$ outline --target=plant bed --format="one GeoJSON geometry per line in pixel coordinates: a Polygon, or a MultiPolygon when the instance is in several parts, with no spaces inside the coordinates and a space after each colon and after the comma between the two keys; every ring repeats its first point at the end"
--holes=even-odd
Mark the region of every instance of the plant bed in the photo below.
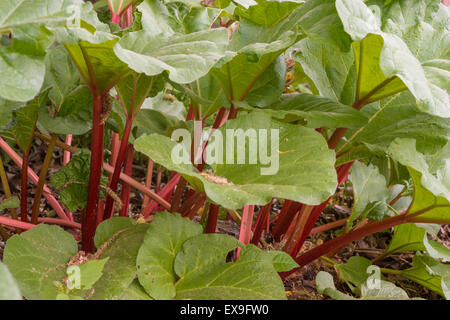
{"type": "Polygon", "coordinates": [[[318,0],[197,1],[141,0],[114,1],[50,0],[4,0],[0,12],[0,299],[86,300],[119,299],[161,300],[210,299],[261,300],[450,299],[450,102],[449,98],[450,50],[449,7],[440,1],[318,0]]]}

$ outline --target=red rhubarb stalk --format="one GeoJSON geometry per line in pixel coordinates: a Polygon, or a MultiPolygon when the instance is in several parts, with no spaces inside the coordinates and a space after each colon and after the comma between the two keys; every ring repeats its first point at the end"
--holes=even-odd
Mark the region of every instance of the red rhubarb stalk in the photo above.
{"type": "MultiPolygon", "coordinates": [[[[119,213],[119,216],[123,217],[127,217],[128,215],[129,203],[130,198],[131,186],[128,184],[124,183],[122,184],[122,188],[121,197],[122,207],[119,213]]],[[[125,160],[124,171],[125,174],[131,176],[132,174],[132,168],[134,153],[134,148],[132,144],[129,144],[128,146],[126,158],[125,160]]]]}

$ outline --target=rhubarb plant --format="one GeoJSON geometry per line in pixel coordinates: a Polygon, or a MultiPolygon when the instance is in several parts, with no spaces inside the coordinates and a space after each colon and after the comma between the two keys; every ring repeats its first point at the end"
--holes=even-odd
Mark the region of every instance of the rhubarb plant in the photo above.
{"type": "Polygon", "coordinates": [[[6,242],[0,272],[12,291],[0,294],[33,299],[285,299],[282,280],[319,258],[335,265],[341,281],[347,283],[352,297],[336,290],[331,275],[320,273],[317,278],[318,291],[334,298],[409,298],[404,291],[382,278],[378,289],[369,286],[367,268],[376,268],[381,261],[401,252],[416,252],[406,270],[381,269],[381,274],[404,276],[448,299],[448,249],[436,239],[439,226],[450,223],[450,103],[449,99],[450,51],[449,8],[437,0],[283,0],[232,1],[166,0],[117,1],[47,0],[3,0],[0,6],[0,172],[4,198],[0,204],[0,237],[6,242]],[[390,233],[387,250],[371,261],[359,256],[337,265],[332,258],[348,244],[380,232],[390,233]],[[351,187],[352,205],[346,218],[317,226],[323,211],[331,208],[343,185],[351,187]],[[328,241],[306,250],[305,241],[317,230],[325,231],[340,228],[328,241]],[[10,162],[20,167],[20,190],[11,187],[10,162]],[[219,233],[224,220],[233,221],[239,231],[234,237],[219,233]],[[283,250],[262,250],[271,247],[283,250]]]}

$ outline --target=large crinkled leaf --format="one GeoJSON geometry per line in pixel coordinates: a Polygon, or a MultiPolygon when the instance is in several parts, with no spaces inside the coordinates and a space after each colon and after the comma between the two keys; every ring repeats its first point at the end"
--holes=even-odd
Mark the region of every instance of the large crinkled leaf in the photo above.
{"type": "Polygon", "coordinates": [[[388,199],[387,185],[385,177],[381,175],[377,167],[371,164],[367,165],[357,161],[353,165],[351,169],[349,178],[352,183],[354,195],[354,201],[351,214],[347,222],[347,228],[351,227],[353,222],[362,215],[363,220],[367,211],[365,211],[366,207],[372,203],[379,202],[383,203],[388,199]]]}
{"type": "Polygon", "coordinates": [[[8,240],[4,252],[3,261],[8,267],[15,278],[24,297],[32,300],[36,299],[55,298],[57,293],[56,289],[53,285],[53,281],[58,281],[64,278],[66,274],[66,265],[70,258],[77,253],[78,249],[77,244],[72,235],[57,226],[40,225],[19,235],[15,235],[8,240]]]}
{"type": "Polygon", "coordinates": [[[0,78],[0,97],[18,101],[28,101],[38,94],[44,81],[45,69],[45,51],[53,40],[52,34],[44,26],[54,28],[65,26],[75,19],[79,18],[80,8],[83,2],[79,0],[52,0],[46,1],[24,0],[3,0],[0,4],[0,34],[11,32],[13,40],[9,46],[0,46],[0,70],[2,70],[0,78]]]}
{"type": "Polygon", "coordinates": [[[177,35],[165,36],[161,34],[155,35],[143,30],[126,34],[117,44],[114,48],[115,54],[132,69],[139,73],[144,73],[149,76],[157,75],[165,71],[169,71],[169,77],[172,81],[180,83],[189,83],[207,74],[216,62],[224,56],[225,50],[228,43],[228,33],[224,28],[196,32],[186,35],[177,35]]]}
{"type": "Polygon", "coordinates": [[[329,273],[328,272],[320,271],[317,275],[315,281],[317,289],[318,292],[325,295],[337,300],[356,300],[355,298],[345,294],[336,289],[334,282],[333,276],[329,273]]]}
{"type": "Polygon", "coordinates": [[[144,102],[141,109],[135,118],[134,125],[137,129],[135,132],[135,136],[137,137],[144,133],[155,133],[168,135],[172,132],[174,128],[180,127],[183,125],[186,118],[186,109],[183,103],[177,100],[171,100],[162,93],[160,93],[152,98],[147,98],[144,102]]]}
{"type": "Polygon", "coordinates": [[[136,225],[136,221],[130,218],[126,217],[114,217],[107,220],[103,223],[99,224],[96,230],[94,241],[97,248],[99,248],[110,239],[118,232],[122,230],[130,228],[136,225]]]}
{"type": "MultiPolygon", "coordinates": [[[[390,95],[401,90],[401,86],[397,79],[401,80],[416,98],[418,108],[425,112],[442,117],[450,117],[448,88],[450,82],[441,80],[436,81],[435,72],[427,75],[422,65],[423,59],[448,59],[448,53],[445,57],[435,56],[442,52],[448,52],[450,35],[448,26],[441,27],[443,22],[448,21],[448,10],[444,9],[440,10],[435,16],[438,21],[435,27],[432,22],[427,26],[433,30],[428,32],[427,37],[431,37],[435,34],[440,34],[439,46],[444,50],[433,50],[433,57],[429,54],[424,55],[417,48],[417,41],[421,41],[423,34],[419,37],[407,33],[398,35],[390,32],[390,28],[381,29],[380,22],[362,0],[337,0],[336,5],[339,15],[344,25],[345,31],[351,35],[354,41],[360,42],[354,46],[357,61],[370,61],[366,66],[368,69],[365,73],[367,77],[360,76],[358,80],[360,92],[357,92],[357,97],[366,102],[390,95]],[[409,39],[409,42],[405,43],[402,38],[409,39]],[[364,50],[367,44],[370,50],[364,50]],[[379,51],[379,57],[374,54],[379,51]]],[[[447,68],[440,72],[449,73],[447,68]]],[[[360,63],[362,69],[365,63],[360,63]]],[[[427,24],[423,21],[418,23],[427,24]]]]}
{"type": "Polygon", "coordinates": [[[448,156],[450,155],[450,143],[439,152],[431,156],[427,157],[423,154],[417,151],[415,139],[399,138],[394,140],[389,147],[389,153],[392,158],[422,175],[421,182],[422,185],[429,190],[437,197],[441,197],[450,199],[450,180],[448,179],[450,176],[450,164],[448,156]]]}
{"type": "Polygon", "coordinates": [[[361,111],[368,119],[365,125],[357,129],[350,129],[346,135],[347,139],[345,143],[338,147],[338,152],[342,151],[344,146],[354,142],[363,143],[373,151],[385,153],[392,141],[398,138],[411,138],[416,139],[418,151],[429,153],[434,153],[444,146],[448,141],[450,137],[450,120],[428,114],[417,109],[414,97],[408,92],[403,92],[392,97],[386,98],[380,101],[367,106],[361,111]]]}
{"type": "Polygon", "coordinates": [[[360,295],[362,285],[365,284],[368,277],[369,276],[368,269],[372,264],[371,261],[366,258],[358,256],[353,256],[345,263],[336,265],[335,267],[339,273],[340,280],[344,282],[349,286],[353,293],[360,295]]]}
{"type": "Polygon", "coordinates": [[[450,249],[449,249],[441,243],[437,241],[433,240],[429,240],[428,237],[424,236],[423,243],[428,253],[432,258],[441,260],[443,262],[450,262],[450,249]]]}
{"type": "MultiPolygon", "coordinates": [[[[218,67],[212,70],[212,74],[220,82],[229,101],[247,99],[252,105],[265,106],[276,101],[284,90],[284,86],[280,85],[284,78],[285,70],[277,71],[273,64],[283,51],[293,45],[302,37],[309,35],[345,46],[349,44],[348,37],[344,32],[334,5],[334,1],[326,0],[310,1],[295,9],[284,19],[277,19],[278,23],[267,28],[243,17],[241,19],[238,31],[233,35],[233,39],[227,56],[218,67]],[[251,97],[253,89],[259,92],[251,97]]],[[[267,18],[273,13],[265,12],[265,17],[267,18]]]]}
{"type": "Polygon", "coordinates": [[[180,85],[174,84],[176,88],[179,88],[190,96],[193,103],[197,105],[199,110],[201,107],[202,116],[207,117],[215,112],[223,106],[227,106],[229,103],[221,85],[211,74],[209,74],[203,77],[202,77],[196,81],[186,85],[180,85]]]}
{"type": "Polygon", "coordinates": [[[272,104],[264,108],[253,108],[244,102],[235,102],[235,106],[244,109],[257,110],[261,110],[269,114],[274,118],[289,122],[293,122],[305,119],[307,127],[314,128],[319,128],[323,127],[332,128],[344,127],[353,128],[358,128],[364,125],[367,120],[367,118],[355,109],[330,99],[306,93],[294,93],[281,96],[279,100],[272,104]]]}
{"type": "Polygon", "coordinates": [[[156,162],[183,175],[188,182],[195,188],[205,192],[212,201],[226,208],[238,209],[247,204],[263,205],[267,203],[274,197],[293,200],[312,205],[320,203],[336,190],[336,173],[334,169],[335,154],[329,149],[323,137],[313,129],[287,124],[280,123],[270,119],[267,115],[255,112],[249,115],[244,115],[229,121],[218,131],[225,138],[227,129],[237,130],[241,129],[243,133],[247,132],[251,136],[262,130],[266,129],[267,151],[262,148],[266,156],[272,157],[273,161],[268,158],[264,160],[264,154],[254,149],[255,163],[250,165],[250,160],[246,155],[249,145],[249,140],[247,136],[244,143],[235,143],[235,137],[226,140],[223,146],[223,155],[215,159],[224,164],[213,164],[213,157],[217,142],[211,141],[205,151],[211,155],[207,162],[213,165],[215,171],[213,175],[202,174],[190,164],[188,152],[183,144],[179,144],[166,137],[159,135],[142,136],[135,141],[135,149],[149,156],[156,162]],[[243,164],[238,164],[236,155],[247,157],[243,164]],[[180,157],[179,161],[172,157],[172,149],[174,154],[180,157]],[[233,151],[226,154],[226,144],[233,151]],[[223,181],[224,177],[227,183],[221,183],[216,180],[223,181]]]}
{"type": "Polygon", "coordinates": [[[273,266],[271,256],[253,245],[244,246],[237,261],[232,263],[226,263],[227,254],[238,246],[239,242],[234,238],[227,235],[217,234],[202,234],[186,241],[176,258],[174,267],[176,273],[180,278],[176,284],[176,299],[208,300],[212,299],[255,300],[282,300],[286,299],[282,282],[273,266]]]}
{"type": "Polygon", "coordinates": [[[284,90],[284,85],[286,69],[283,58],[280,54],[295,43],[297,39],[297,33],[290,30],[282,30],[284,24],[280,23],[271,29],[267,29],[244,19],[240,24],[238,31],[233,37],[233,40],[230,46],[231,51],[227,51],[227,55],[216,67],[212,69],[211,73],[221,85],[229,101],[246,99],[253,90],[259,90],[259,97],[253,96],[252,103],[256,105],[267,105],[274,101],[281,95],[284,90]],[[262,101],[259,100],[262,94],[262,101]],[[257,37],[253,36],[258,33],[257,37]]]}
{"type": "Polygon", "coordinates": [[[97,94],[102,94],[106,92],[125,76],[130,72],[129,67],[115,56],[113,48],[119,37],[111,34],[108,26],[100,22],[90,2],[86,2],[81,9],[81,21],[80,26],[54,30],[57,42],[64,44],[70,56],[77,68],[81,76],[90,89],[97,94]]]}
{"type": "Polygon", "coordinates": [[[296,44],[297,49],[294,55],[294,59],[300,63],[306,75],[311,79],[321,96],[329,98],[333,100],[341,102],[347,105],[352,105],[354,100],[356,81],[356,77],[353,53],[349,50],[344,51],[336,45],[320,39],[312,38],[307,38],[296,44]]]}
{"type": "Polygon", "coordinates": [[[16,281],[8,269],[4,264],[0,262],[0,300],[22,300],[22,296],[19,289],[18,285],[16,281]]]}
{"type": "Polygon", "coordinates": [[[51,102],[51,107],[42,104],[39,113],[39,122],[43,127],[51,132],[61,134],[71,134],[80,135],[85,133],[91,129],[92,118],[91,114],[92,104],[92,97],[88,89],[82,85],[80,75],[64,47],[60,45],[51,48],[48,52],[46,58],[46,75],[44,83],[44,87],[51,87],[48,95],[51,102]]]}
{"type": "Polygon", "coordinates": [[[13,111],[23,106],[23,103],[14,101],[12,101],[0,98],[0,130],[2,130],[10,123],[13,118],[13,111]]]}
{"type": "Polygon", "coordinates": [[[414,186],[414,195],[413,202],[407,214],[420,214],[418,218],[427,219],[435,223],[448,223],[450,220],[450,189],[449,185],[450,167],[449,156],[450,148],[450,144],[448,144],[438,152],[432,155],[427,156],[421,153],[416,150],[415,141],[411,139],[396,139],[389,148],[389,154],[395,160],[408,167],[414,186]]]}
{"type": "Polygon", "coordinates": [[[118,38],[105,33],[104,36],[90,37],[88,41],[81,40],[77,43],[66,43],[65,46],[87,85],[92,89],[96,89],[100,94],[108,91],[125,76],[129,73],[129,69],[127,65],[117,58],[113,50],[114,45],[118,40],[118,38]]]}
{"type": "Polygon", "coordinates": [[[133,114],[137,113],[147,97],[150,93],[153,87],[153,85],[157,83],[157,77],[150,77],[143,74],[138,74],[133,72],[119,82],[115,87],[120,99],[120,101],[126,111],[133,114]]]}
{"type": "Polygon", "coordinates": [[[212,7],[208,7],[202,6],[198,0],[188,1],[164,1],[166,6],[162,5],[158,0],[149,0],[143,2],[138,8],[142,13],[142,25],[149,33],[159,33],[163,30],[166,35],[175,32],[183,34],[187,34],[209,29],[214,25],[221,13],[220,9],[212,7]],[[194,6],[187,2],[193,2],[198,1],[198,5],[194,6]],[[187,4],[183,6],[181,3],[187,4]]]}
{"type": "Polygon", "coordinates": [[[82,135],[88,132],[92,126],[92,96],[88,88],[84,84],[77,87],[66,96],[65,96],[64,101],[59,110],[54,112],[46,105],[41,105],[39,112],[39,124],[47,130],[53,133],[62,134],[82,135]]]}
{"type": "Polygon", "coordinates": [[[315,0],[313,1],[307,1],[301,6],[293,11],[291,15],[283,21],[284,29],[290,29],[294,26],[299,26],[302,32],[310,38],[320,39],[321,41],[325,41],[338,46],[342,51],[346,51],[349,49],[351,41],[350,37],[344,31],[343,25],[336,10],[335,0],[315,0]]]}
{"type": "Polygon", "coordinates": [[[127,289],[124,290],[122,294],[116,299],[120,300],[152,300],[152,299],[145,291],[141,284],[140,284],[138,279],[135,279],[130,285],[127,289]]]}
{"type": "Polygon", "coordinates": [[[44,87],[52,87],[49,93],[49,98],[53,103],[53,108],[59,111],[64,102],[66,97],[80,85],[81,79],[79,74],[75,66],[71,60],[67,52],[62,45],[52,47],[47,53],[46,60],[46,71],[44,87]]]}
{"type": "Polygon", "coordinates": [[[9,197],[0,202],[0,210],[8,209],[13,208],[18,208],[20,205],[20,200],[16,197],[9,197]]]}
{"type": "Polygon", "coordinates": [[[195,224],[177,214],[163,213],[158,213],[149,228],[138,254],[137,259],[138,277],[141,284],[149,295],[156,299],[171,299],[175,297],[176,293],[175,283],[176,279],[176,274],[174,270],[174,264],[175,258],[185,242],[190,238],[202,233],[202,229],[201,225],[195,224]]]}
{"type": "Polygon", "coordinates": [[[423,243],[423,239],[426,233],[426,230],[412,223],[407,223],[395,227],[393,236],[391,241],[386,251],[385,255],[399,252],[412,251],[416,251],[425,250],[423,243]]]}
{"type": "Polygon", "coordinates": [[[244,18],[264,27],[269,28],[277,24],[284,19],[286,19],[292,11],[298,7],[303,4],[303,1],[295,0],[279,0],[275,1],[271,0],[269,1],[263,0],[258,2],[258,4],[250,6],[247,10],[239,7],[236,9],[235,13],[244,18]]]}
{"type": "MultiPolygon", "coordinates": [[[[119,298],[127,288],[131,285],[137,274],[136,259],[139,249],[142,244],[145,235],[149,225],[145,224],[138,224],[118,231],[98,249],[101,250],[100,259],[109,258],[104,267],[102,277],[93,286],[94,292],[91,299],[98,300],[109,300],[119,298]]],[[[102,223],[108,223],[108,220],[102,223]]]]}
{"type": "MultiPolygon", "coordinates": [[[[394,285],[393,283],[382,280],[379,280],[378,285],[374,288],[369,288],[366,283],[362,284],[361,289],[361,300],[405,300],[409,299],[407,293],[402,289],[394,285]]],[[[339,300],[354,300],[356,299],[337,290],[334,284],[333,276],[327,272],[320,271],[316,278],[316,284],[318,292],[326,295],[334,299],[339,300]]]]}
{"type": "Polygon", "coordinates": [[[15,140],[20,148],[24,151],[27,150],[29,145],[31,144],[36,126],[36,122],[38,118],[38,110],[47,103],[48,90],[46,90],[38,96],[27,104],[26,107],[21,108],[15,111],[13,111],[14,119],[8,128],[4,133],[5,136],[8,136],[15,140]]]}
{"type": "MultiPolygon", "coordinates": [[[[90,161],[90,151],[86,149],[82,149],[73,155],[69,163],[52,175],[50,179],[52,186],[58,190],[62,201],[67,208],[71,211],[75,211],[78,209],[85,209],[88,197],[88,189],[90,161]]],[[[102,186],[107,184],[107,177],[102,177],[101,182],[102,186]]],[[[104,191],[103,189],[100,196],[104,196],[104,191]]]]}
{"type": "MultiPolygon", "coordinates": [[[[432,271],[439,265],[439,269],[443,270],[447,269],[447,278],[450,274],[450,269],[446,268],[443,264],[441,264],[429,257],[424,255],[416,254],[413,258],[413,267],[404,270],[400,270],[400,275],[425,287],[435,292],[444,297],[446,296],[443,281],[445,281],[446,277],[444,274],[439,274],[432,271]]],[[[448,295],[448,289],[447,292],[448,295]]]]}
{"type": "Polygon", "coordinates": [[[384,58],[381,55],[384,44],[383,38],[381,36],[374,34],[368,34],[362,41],[353,43],[352,45],[354,53],[355,64],[358,77],[357,82],[356,99],[360,101],[364,101],[365,104],[376,101],[402,91],[406,89],[404,83],[397,77],[392,78],[385,75],[380,67],[380,63],[386,63],[379,60],[384,58]]]}

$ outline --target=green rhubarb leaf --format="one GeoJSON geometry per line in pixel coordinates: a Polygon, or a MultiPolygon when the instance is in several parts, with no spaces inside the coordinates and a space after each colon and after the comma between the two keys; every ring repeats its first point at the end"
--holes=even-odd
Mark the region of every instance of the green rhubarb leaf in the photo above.
{"type": "Polygon", "coordinates": [[[198,105],[198,108],[201,108],[202,116],[206,117],[214,113],[220,108],[229,104],[227,100],[226,96],[219,82],[210,74],[202,77],[196,81],[186,85],[180,85],[174,84],[175,87],[178,88],[186,93],[191,97],[192,101],[198,105]]]}
{"type": "Polygon", "coordinates": [[[126,64],[117,58],[113,50],[114,45],[119,39],[104,33],[94,38],[89,36],[87,41],[82,40],[77,43],[66,43],[65,46],[85,82],[92,90],[95,89],[100,93],[104,93],[108,91],[124,77],[129,73],[129,69],[126,64]]]}
{"type": "Polygon", "coordinates": [[[441,75],[448,74],[448,52],[449,44],[448,11],[443,5],[435,7],[429,11],[438,9],[432,21],[427,22],[423,21],[407,32],[399,32],[398,28],[394,28],[395,23],[388,22],[396,15],[402,15],[416,14],[416,6],[412,5],[406,12],[392,11],[387,13],[387,24],[381,27],[380,22],[370,9],[360,0],[337,0],[336,7],[346,32],[351,35],[354,41],[355,57],[357,61],[365,61],[356,65],[359,70],[357,98],[361,99],[360,104],[377,100],[402,90],[400,79],[417,100],[417,107],[424,112],[443,117],[450,117],[448,88],[450,83],[441,75]],[[440,43],[438,50],[420,49],[423,45],[430,48],[436,42],[440,43]],[[447,61],[436,61],[432,59],[442,59],[447,61]]]}
{"type": "Polygon", "coordinates": [[[277,272],[286,272],[298,267],[300,266],[286,253],[282,251],[266,251],[267,255],[272,257],[272,260],[273,266],[277,272]]]}
{"type": "Polygon", "coordinates": [[[74,0],[60,1],[56,0],[44,1],[22,0],[3,0],[0,5],[0,34],[11,33],[13,40],[8,46],[0,45],[0,67],[2,71],[0,79],[0,97],[11,100],[20,101],[28,101],[38,94],[44,81],[45,69],[45,58],[46,50],[53,41],[52,33],[48,29],[63,27],[79,18],[82,1],[74,0]]]}
{"type": "Polygon", "coordinates": [[[46,129],[54,133],[63,134],[71,134],[80,135],[88,132],[91,128],[92,118],[91,114],[92,104],[92,97],[88,89],[82,85],[82,81],[80,75],[67,52],[63,46],[56,46],[49,50],[46,57],[46,63],[47,69],[44,83],[44,87],[51,87],[49,94],[49,98],[51,102],[51,108],[41,104],[39,112],[39,123],[46,129]]]}
{"type": "Polygon", "coordinates": [[[408,167],[414,186],[414,193],[413,202],[407,213],[417,215],[422,219],[427,219],[437,223],[448,223],[450,220],[450,186],[448,185],[449,179],[448,179],[450,168],[448,160],[448,156],[450,151],[450,144],[448,144],[437,153],[430,155],[425,155],[417,151],[415,141],[411,139],[396,139],[389,148],[389,154],[395,160],[408,167]]]}
{"type": "Polygon", "coordinates": [[[289,122],[293,122],[301,120],[306,120],[306,127],[315,128],[327,127],[328,128],[349,127],[359,128],[367,121],[365,116],[353,108],[339,103],[330,99],[306,93],[297,94],[297,93],[282,95],[279,100],[272,104],[264,108],[253,108],[244,102],[235,102],[235,106],[243,109],[256,110],[261,110],[269,114],[274,118],[289,122]]]}
{"type": "Polygon", "coordinates": [[[91,90],[97,94],[104,94],[131,71],[126,64],[119,60],[114,53],[113,48],[119,38],[111,33],[108,26],[100,22],[95,11],[92,8],[92,3],[86,1],[81,8],[80,14],[81,18],[79,25],[68,28],[53,30],[56,36],[56,40],[64,45],[85,83],[91,90]]]}
{"type": "Polygon", "coordinates": [[[22,293],[25,298],[33,300],[38,299],[55,298],[57,293],[56,289],[53,285],[53,281],[59,281],[65,277],[66,265],[70,258],[77,253],[78,249],[77,244],[72,235],[66,232],[62,228],[55,226],[51,226],[41,224],[19,235],[15,235],[8,240],[4,251],[3,262],[7,265],[17,282],[22,293]]]}
{"type": "Polygon", "coordinates": [[[130,218],[124,217],[114,217],[109,219],[108,219],[98,225],[95,235],[94,239],[95,247],[99,248],[110,239],[118,232],[125,229],[130,228],[136,225],[136,221],[130,218]]]}
{"type": "Polygon", "coordinates": [[[297,49],[293,56],[296,61],[301,64],[303,71],[311,80],[321,96],[340,102],[349,106],[353,104],[354,100],[356,80],[356,73],[354,63],[354,58],[352,52],[348,50],[342,50],[338,45],[332,44],[324,40],[313,38],[305,38],[296,45],[297,49]]]}
{"type": "Polygon", "coordinates": [[[351,227],[353,222],[361,216],[363,220],[367,214],[366,208],[369,204],[377,202],[386,202],[388,196],[387,185],[384,176],[380,174],[378,168],[371,164],[367,166],[360,162],[355,162],[351,169],[349,178],[352,183],[354,195],[354,202],[351,214],[347,222],[347,228],[351,227]]]}
{"type": "Polygon", "coordinates": [[[317,290],[320,293],[328,296],[336,300],[354,300],[356,299],[352,297],[343,293],[336,289],[334,282],[333,276],[329,273],[328,272],[320,271],[317,275],[315,280],[316,284],[317,290]]]}
{"type": "Polygon", "coordinates": [[[159,93],[158,95],[152,98],[147,98],[144,102],[140,111],[135,118],[134,125],[137,129],[134,136],[138,137],[144,133],[150,134],[153,133],[168,135],[172,132],[174,128],[181,127],[186,119],[186,109],[183,103],[177,100],[172,100],[165,98],[163,93],[159,93]]]}
{"type": "Polygon", "coordinates": [[[16,197],[11,197],[4,199],[0,204],[0,210],[15,208],[18,208],[20,205],[20,200],[16,197]]]}
{"type": "Polygon", "coordinates": [[[401,270],[399,274],[403,277],[415,282],[431,290],[444,297],[445,297],[445,291],[444,287],[443,282],[449,274],[450,270],[444,265],[439,263],[430,257],[419,254],[416,254],[413,258],[413,267],[403,270],[401,270]],[[441,269],[441,275],[431,270],[441,269]]]}
{"type": "Polygon", "coordinates": [[[390,282],[382,280],[380,280],[378,288],[370,288],[365,284],[362,285],[361,292],[361,298],[364,300],[409,300],[408,294],[404,290],[390,282]]]}
{"type": "Polygon", "coordinates": [[[11,101],[0,98],[0,130],[3,130],[13,119],[13,111],[23,106],[23,103],[14,101],[11,101]]]}
{"type": "Polygon", "coordinates": [[[303,1],[293,0],[269,1],[263,0],[258,2],[258,4],[250,6],[247,10],[240,7],[236,8],[235,14],[252,22],[265,27],[268,28],[272,27],[288,17],[291,12],[298,7],[303,4],[303,1]]]}
{"type": "MultiPolygon", "coordinates": [[[[394,285],[393,283],[382,280],[380,280],[375,288],[369,288],[366,283],[362,284],[361,289],[361,295],[360,300],[408,300],[409,298],[406,292],[402,289],[394,285]]],[[[326,272],[322,271],[318,273],[316,279],[316,283],[318,292],[326,295],[334,299],[339,300],[355,300],[355,298],[345,294],[336,289],[333,279],[332,275],[326,272]]]]}
{"type": "Polygon", "coordinates": [[[18,285],[16,281],[8,269],[6,265],[0,262],[0,300],[22,300],[22,296],[19,289],[18,285]]]}
{"type": "Polygon", "coordinates": [[[353,256],[345,263],[336,265],[335,267],[339,273],[340,280],[348,284],[353,293],[360,295],[362,285],[365,284],[369,274],[367,271],[370,265],[372,265],[371,261],[366,258],[357,256],[353,256]]]}
{"type": "Polygon", "coordinates": [[[38,117],[38,110],[47,103],[48,90],[46,90],[38,96],[27,104],[26,107],[21,108],[13,112],[14,116],[14,120],[11,124],[10,128],[6,130],[5,135],[9,136],[15,140],[22,151],[27,150],[32,141],[34,134],[38,117]]]}
{"type": "Polygon", "coordinates": [[[441,243],[437,241],[431,240],[430,240],[425,236],[424,235],[423,242],[423,243],[428,253],[432,258],[441,260],[443,262],[450,262],[450,250],[441,243]]]}
{"type": "Polygon", "coordinates": [[[130,285],[127,289],[125,289],[123,293],[118,298],[118,300],[152,300],[152,298],[147,294],[145,290],[136,278],[130,285]]]}
{"type": "MultiPolygon", "coordinates": [[[[52,186],[58,190],[62,201],[67,208],[71,211],[75,211],[78,209],[82,209],[86,207],[88,196],[88,188],[90,164],[90,151],[86,149],[81,149],[73,155],[69,163],[52,175],[50,179],[52,186]]],[[[102,176],[101,181],[102,186],[106,186],[108,177],[102,176]]],[[[104,197],[105,191],[101,190],[101,197],[104,197]]]]}
{"type": "Polygon", "coordinates": [[[153,85],[157,83],[157,77],[150,77],[143,74],[138,74],[133,72],[123,79],[115,86],[117,93],[124,108],[129,114],[130,112],[133,114],[137,113],[147,97],[150,93],[152,91],[153,85]]]}
{"type": "Polygon", "coordinates": [[[176,299],[192,299],[196,300],[215,299],[238,299],[265,300],[270,299],[282,300],[286,299],[282,282],[273,265],[272,256],[251,244],[243,247],[238,260],[232,263],[226,263],[227,254],[240,244],[236,239],[227,235],[215,234],[202,234],[186,241],[176,258],[174,267],[175,271],[180,278],[176,284],[176,299]]]}
{"type": "Polygon", "coordinates": [[[175,284],[176,278],[176,274],[174,270],[174,262],[177,254],[188,239],[202,233],[202,226],[193,223],[177,214],[163,213],[158,213],[151,224],[140,249],[137,258],[137,264],[139,281],[149,295],[155,299],[171,299],[175,297],[176,293],[175,284]]]}
{"type": "Polygon", "coordinates": [[[395,227],[393,236],[391,242],[386,250],[385,255],[391,254],[399,252],[412,251],[418,251],[425,250],[423,243],[423,239],[426,233],[426,230],[412,223],[407,223],[395,227]]]}
{"type": "Polygon", "coordinates": [[[418,150],[425,153],[433,154],[447,144],[450,131],[450,120],[431,115],[427,113],[419,111],[416,106],[415,98],[408,92],[403,92],[392,97],[386,98],[380,101],[364,107],[361,111],[368,119],[366,123],[358,129],[351,128],[346,135],[347,139],[338,148],[338,152],[342,151],[350,144],[358,144],[363,143],[374,152],[385,154],[388,149],[390,144],[397,138],[408,138],[416,140],[418,150]]]}
{"type": "Polygon", "coordinates": [[[39,112],[39,124],[51,132],[59,134],[65,134],[82,135],[91,130],[92,124],[92,96],[89,90],[86,86],[78,86],[65,97],[64,101],[59,110],[54,112],[46,105],[41,105],[39,112]]]}
{"type": "Polygon", "coordinates": [[[136,260],[139,248],[140,248],[149,225],[145,224],[137,224],[137,225],[117,231],[114,235],[99,248],[97,253],[100,259],[109,258],[103,269],[103,276],[93,285],[94,292],[91,298],[94,300],[108,300],[115,299],[121,296],[126,289],[128,288],[135,278],[137,273],[136,260]]]}
{"type": "Polygon", "coordinates": [[[173,35],[158,34],[150,33],[144,29],[139,31],[126,34],[117,44],[114,48],[115,54],[132,69],[139,73],[144,73],[148,76],[154,76],[168,70],[170,80],[179,83],[189,83],[207,74],[216,62],[224,56],[225,50],[228,43],[228,33],[224,28],[219,28],[182,35],[173,34],[173,35]]]}
{"type": "Polygon", "coordinates": [[[188,152],[191,146],[185,146],[187,139],[182,143],[177,143],[166,137],[159,135],[143,135],[135,141],[135,149],[151,157],[156,162],[171,170],[179,172],[194,188],[205,192],[212,201],[226,208],[236,209],[248,204],[262,205],[267,203],[274,197],[293,200],[312,205],[321,203],[336,190],[336,173],[334,167],[334,154],[328,147],[322,136],[313,129],[281,123],[271,120],[269,116],[258,113],[252,113],[227,122],[219,131],[222,137],[226,138],[226,130],[232,129],[236,130],[241,129],[244,134],[247,130],[251,136],[252,129],[257,133],[261,129],[276,129],[267,135],[267,154],[279,159],[279,165],[276,169],[276,163],[264,160],[263,153],[253,150],[255,152],[253,160],[246,156],[249,145],[248,136],[243,143],[237,143],[234,136],[226,139],[220,156],[220,143],[213,138],[206,149],[207,163],[213,164],[215,170],[213,174],[202,174],[190,164],[188,152]],[[238,160],[236,155],[240,157],[244,155],[245,159],[238,160]],[[227,144],[230,152],[226,152],[227,144]],[[224,182],[218,184],[217,179],[224,182]],[[278,138],[274,132],[279,132],[278,138]],[[320,164],[315,160],[321,159],[320,164]]]}
{"type": "Polygon", "coordinates": [[[80,289],[83,290],[91,289],[93,286],[102,276],[104,267],[109,258],[98,260],[91,260],[83,264],[78,265],[80,272],[80,289]]]}

